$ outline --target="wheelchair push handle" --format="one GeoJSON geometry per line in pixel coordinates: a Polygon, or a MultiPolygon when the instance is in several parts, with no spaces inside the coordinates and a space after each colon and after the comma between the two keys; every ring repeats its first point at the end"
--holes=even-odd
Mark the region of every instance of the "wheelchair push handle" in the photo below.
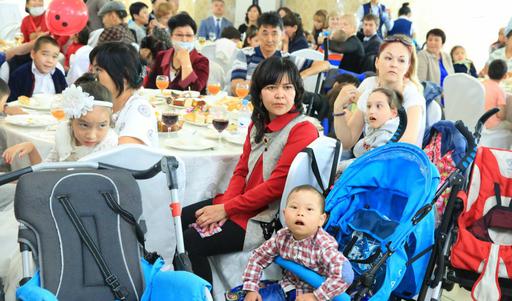
{"type": "Polygon", "coordinates": [[[406,110],[402,107],[398,109],[399,124],[393,136],[390,141],[394,143],[399,141],[403,135],[406,129],[408,123],[406,110]]]}
{"type": "Polygon", "coordinates": [[[477,143],[481,135],[481,133],[483,126],[487,120],[495,114],[499,112],[499,108],[493,108],[485,112],[478,120],[475,129],[474,135],[477,141],[477,143]]]}
{"type": "Polygon", "coordinates": [[[471,163],[474,159],[476,152],[477,145],[475,141],[475,137],[473,135],[469,130],[464,124],[462,121],[459,120],[455,122],[455,126],[457,130],[461,133],[467,142],[466,152],[464,156],[457,165],[457,168],[461,170],[465,170],[471,163]]]}

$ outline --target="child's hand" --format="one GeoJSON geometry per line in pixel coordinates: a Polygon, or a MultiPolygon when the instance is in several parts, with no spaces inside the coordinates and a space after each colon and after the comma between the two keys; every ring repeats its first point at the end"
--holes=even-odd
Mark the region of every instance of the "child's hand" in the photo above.
{"type": "Polygon", "coordinates": [[[2,155],[3,158],[6,163],[11,164],[17,154],[20,159],[22,156],[30,154],[34,149],[35,147],[33,143],[29,142],[25,142],[13,146],[6,149],[2,155]]]}
{"type": "MultiPolygon", "coordinates": [[[[252,291],[248,291],[244,299],[246,301],[263,301],[261,296],[258,292],[252,291]]],[[[298,300],[297,298],[296,300],[298,300]]]]}
{"type": "Polygon", "coordinates": [[[23,111],[20,107],[16,106],[7,106],[4,111],[5,114],[8,115],[13,115],[28,114],[27,112],[23,111]]]}
{"type": "Polygon", "coordinates": [[[299,293],[296,297],[295,301],[318,301],[318,300],[313,293],[301,294],[299,293]]]}
{"type": "Polygon", "coordinates": [[[345,85],[340,91],[338,95],[334,104],[334,112],[340,112],[345,109],[351,104],[353,103],[357,103],[357,101],[359,97],[359,93],[357,89],[354,85],[345,85]]]}

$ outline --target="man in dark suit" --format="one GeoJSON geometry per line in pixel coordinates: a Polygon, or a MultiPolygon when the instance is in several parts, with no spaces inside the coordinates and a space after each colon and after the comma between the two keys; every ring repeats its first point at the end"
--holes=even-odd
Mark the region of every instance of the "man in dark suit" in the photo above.
{"type": "Polygon", "coordinates": [[[212,0],[212,5],[211,7],[213,16],[207,18],[202,20],[199,27],[198,34],[199,37],[203,37],[207,39],[210,38],[210,33],[215,34],[215,39],[220,38],[222,31],[225,27],[234,26],[231,22],[223,16],[224,12],[224,0],[212,0]]]}
{"type": "Polygon", "coordinates": [[[377,35],[377,30],[379,26],[379,21],[378,17],[372,14],[369,14],[363,17],[362,27],[362,34],[358,34],[358,38],[360,39],[363,44],[366,56],[373,55],[377,55],[379,51],[380,46],[383,42],[381,38],[377,35]]]}

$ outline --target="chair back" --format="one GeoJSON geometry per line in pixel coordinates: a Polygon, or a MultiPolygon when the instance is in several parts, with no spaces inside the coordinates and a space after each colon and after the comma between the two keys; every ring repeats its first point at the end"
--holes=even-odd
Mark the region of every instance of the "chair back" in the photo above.
{"type": "Polygon", "coordinates": [[[485,113],[485,91],[481,82],[467,74],[461,73],[456,73],[446,77],[444,81],[443,89],[445,109],[445,119],[455,121],[462,120],[467,127],[471,130],[476,126],[478,119],[485,113]]]}
{"type": "MultiPolygon", "coordinates": [[[[299,57],[307,59],[319,61],[323,61],[324,59],[324,54],[318,51],[311,49],[302,49],[289,54],[292,56],[299,57]]],[[[318,77],[320,76],[320,81],[323,81],[324,77],[323,74],[319,74],[321,75],[316,75],[306,77],[303,81],[304,81],[304,88],[305,90],[310,92],[317,93],[316,89],[316,85],[318,80],[318,77]]]]}
{"type": "Polygon", "coordinates": [[[330,180],[333,162],[339,162],[340,155],[341,151],[336,154],[336,140],[325,136],[321,136],[311,143],[307,148],[311,149],[315,156],[318,169],[322,182],[322,187],[320,187],[319,182],[315,176],[312,167],[312,157],[306,152],[299,152],[293,161],[290,167],[283,192],[280,205],[280,220],[283,226],[286,226],[282,209],[286,207],[287,198],[291,190],[297,186],[308,184],[313,186],[322,193],[324,189],[328,188],[330,180]]]}
{"type": "MultiPolygon", "coordinates": [[[[152,178],[144,180],[137,180],[141,194],[143,212],[142,216],[145,221],[147,229],[146,236],[146,248],[150,251],[156,251],[163,257],[166,262],[172,262],[176,246],[175,237],[175,233],[169,206],[171,199],[171,195],[167,185],[166,175],[161,172],[152,178]]],[[[79,161],[88,161],[105,163],[136,170],[143,170],[160,161],[165,154],[156,149],[150,148],[144,145],[130,144],[125,144],[110,150],[94,153],[83,158],[79,161]]],[[[178,196],[180,200],[184,199],[186,176],[184,163],[180,158],[176,158],[179,164],[176,174],[178,179],[178,196]]]]}
{"type": "Polygon", "coordinates": [[[208,60],[213,61],[215,61],[216,60],[215,55],[215,51],[216,47],[215,44],[204,45],[200,50],[198,50],[199,53],[208,58],[208,60]]]}
{"type": "Polygon", "coordinates": [[[442,109],[440,105],[437,101],[432,101],[427,105],[426,110],[426,129],[430,128],[432,125],[443,119],[443,114],[442,109]]]}

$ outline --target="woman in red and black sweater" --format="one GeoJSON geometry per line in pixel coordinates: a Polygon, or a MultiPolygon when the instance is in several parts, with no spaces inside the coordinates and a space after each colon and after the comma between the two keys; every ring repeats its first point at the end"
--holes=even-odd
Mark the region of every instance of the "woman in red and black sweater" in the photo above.
{"type": "Polygon", "coordinates": [[[158,75],[167,75],[169,78],[169,88],[179,90],[188,90],[189,88],[194,91],[205,92],[209,73],[209,60],[194,49],[194,37],[197,31],[197,27],[195,21],[186,13],[181,13],[169,19],[168,24],[171,35],[171,39],[173,47],[165,51],[159,52],[155,59],[147,81],[146,88],[156,88],[155,80],[158,75]]]}
{"type": "Polygon", "coordinates": [[[258,235],[262,237],[260,225],[249,219],[267,213],[267,217],[277,214],[276,202],[280,201],[290,165],[297,154],[318,137],[318,132],[314,125],[307,121],[302,114],[302,96],[304,91],[302,80],[294,63],[285,58],[272,57],[262,61],[253,74],[250,95],[254,110],[251,117],[252,121],[245,141],[242,154],[225,193],[208,200],[184,208],[182,218],[184,233],[185,247],[191,259],[194,272],[211,283],[212,277],[207,256],[234,252],[257,247],[257,245],[247,246],[248,241],[255,241],[248,236],[258,235]],[[200,236],[199,232],[213,233],[220,226],[222,231],[204,238],[200,236]],[[199,230],[188,226],[195,222],[199,230]],[[269,207],[274,208],[274,212],[269,212],[269,207]]]}

